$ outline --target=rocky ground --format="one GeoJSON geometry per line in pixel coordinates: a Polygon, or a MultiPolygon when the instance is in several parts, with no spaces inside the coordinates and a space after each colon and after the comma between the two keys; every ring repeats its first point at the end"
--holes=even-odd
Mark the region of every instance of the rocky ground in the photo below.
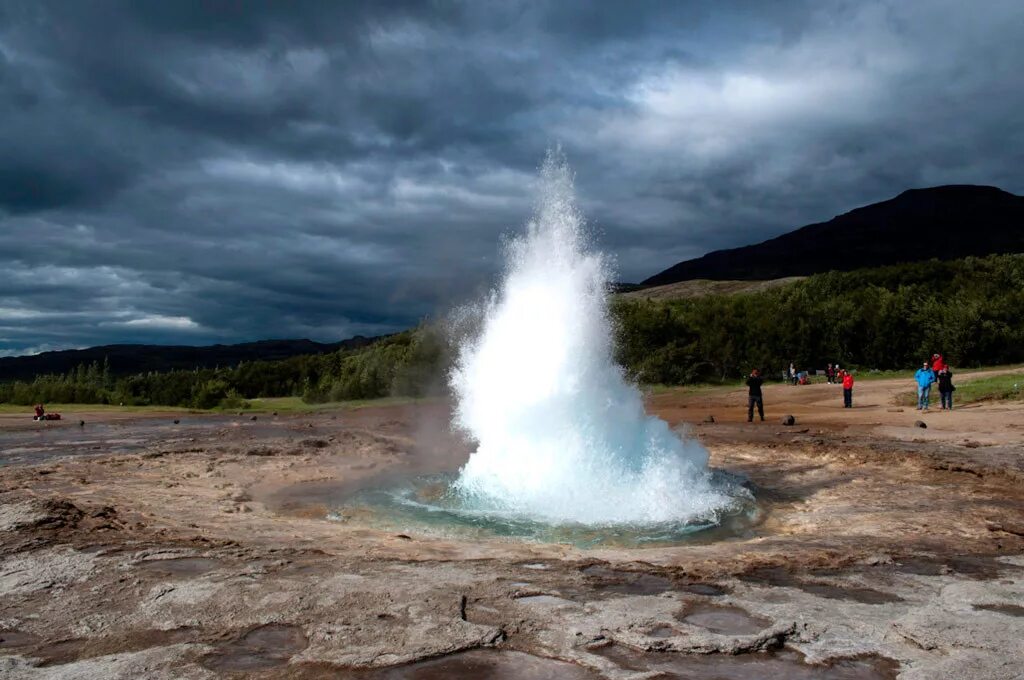
{"type": "Polygon", "coordinates": [[[443,403],[292,416],[180,417],[59,423],[61,435],[33,444],[23,421],[0,421],[0,460],[14,461],[0,469],[0,677],[9,678],[673,678],[1020,678],[1024,676],[1024,460],[1021,404],[989,404],[924,416],[894,407],[892,397],[906,385],[880,381],[858,385],[857,408],[846,411],[832,386],[768,387],[769,422],[746,424],[742,395],[733,391],[658,394],[650,408],[706,443],[714,466],[745,476],[761,505],[759,521],[732,534],[711,534],[682,545],[641,548],[573,546],[439,535],[415,526],[385,527],[356,518],[327,520],[337,494],[394,475],[456,469],[469,450],[446,431],[443,403]],[[788,413],[797,417],[794,427],[777,424],[788,413]]]}

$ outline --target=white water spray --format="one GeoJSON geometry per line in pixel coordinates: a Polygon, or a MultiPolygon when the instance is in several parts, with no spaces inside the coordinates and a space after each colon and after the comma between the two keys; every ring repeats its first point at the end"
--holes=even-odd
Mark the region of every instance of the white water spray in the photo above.
{"type": "Polygon", "coordinates": [[[645,414],[641,394],[613,361],[606,291],[610,271],[603,256],[586,249],[583,220],[575,205],[571,171],[561,153],[549,152],[541,171],[540,198],[535,218],[527,224],[527,233],[510,244],[505,279],[486,305],[481,333],[463,344],[450,380],[458,401],[454,422],[479,444],[455,482],[455,490],[469,505],[544,521],[603,525],[716,521],[719,512],[733,504],[729,496],[713,486],[707,466],[708,452],[694,440],[682,441],[662,420],[645,414]]]}

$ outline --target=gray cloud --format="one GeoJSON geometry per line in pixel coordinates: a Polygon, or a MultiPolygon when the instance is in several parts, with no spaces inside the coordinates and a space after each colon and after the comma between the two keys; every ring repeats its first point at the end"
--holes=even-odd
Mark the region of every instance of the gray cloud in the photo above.
{"type": "Polygon", "coordinates": [[[548,145],[561,142],[576,170],[580,197],[600,247],[616,255],[622,280],[637,280],[711,249],[750,243],[913,187],[949,183],[983,183],[1024,191],[1024,91],[1017,85],[1024,62],[1024,11],[1019,2],[993,0],[982,11],[954,2],[510,3],[286,3],[36,2],[9,0],[0,10],[0,354],[129,341],[190,343],[304,336],[323,340],[399,329],[475,295],[500,268],[498,240],[530,215],[534,171],[548,145]]]}

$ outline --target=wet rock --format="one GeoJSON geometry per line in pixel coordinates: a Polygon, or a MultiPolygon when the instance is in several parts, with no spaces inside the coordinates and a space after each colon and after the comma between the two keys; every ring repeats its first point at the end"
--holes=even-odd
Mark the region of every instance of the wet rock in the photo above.
{"type": "Polygon", "coordinates": [[[704,418],[703,422],[707,424],[714,424],[716,421],[713,415],[709,415],[704,418]]]}
{"type": "Polygon", "coordinates": [[[927,424],[923,421],[922,420],[918,420],[914,422],[914,427],[920,428],[924,429],[927,428],[927,424]]]}
{"type": "Polygon", "coordinates": [[[31,646],[36,644],[41,641],[40,637],[31,633],[15,630],[0,630],[0,649],[7,649],[31,646]]]}
{"type": "Polygon", "coordinates": [[[300,442],[303,447],[310,448],[320,449],[328,447],[330,445],[328,441],[321,439],[309,438],[303,440],[300,442]]]}
{"type": "Polygon", "coordinates": [[[82,427],[84,427],[85,423],[84,419],[79,421],[79,426],[82,427]]]}
{"type": "Polygon", "coordinates": [[[178,419],[174,419],[173,422],[175,425],[180,424],[180,420],[178,419]]]}
{"type": "Polygon", "coordinates": [[[694,603],[686,608],[675,617],[681,622],[700,627],[713,633],[728,635],[750,635],[758,633],[770,625],[771,621],[762,617],[755,616],[738,607],[717,605],[702,603],[694,603]]]}
{"type": "Polygon", "coordinates": [[[292,656],[304,650],[308,645],[307,638],[301,629],[295,626],[279,624],[270,624],[250,631],[236,640],[220,645],[217,651],[203,659],[202,665],[211,670],[225,672],[250,672],[282,666],[288,663],[292,656]]]}
{"type": "Polygon", "coordinates": [[[794,416],[790,415],[786,415],[782,420],[782,425],[787,426],[792,426],[796,424],[796,420],[794,416]]]}
{"type": "Polygon", "coordinates": [[[258,419],[259,418],[255,415],[254,415],[249,419],[252,421],[257,421],[258,419]]]}

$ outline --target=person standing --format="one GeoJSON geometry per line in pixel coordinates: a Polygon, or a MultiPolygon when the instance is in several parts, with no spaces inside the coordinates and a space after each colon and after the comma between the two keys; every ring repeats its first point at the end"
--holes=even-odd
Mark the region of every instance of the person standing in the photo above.
{"type": "Polygon", "coordinates": [[[835,371],[832,363],[828,363],[826,370],[826,378],[828,384],[832,384],[835,376],[835,371]]]}
{"type": "Polygon", "coordinates": [[[791,363],[789,369],[789,379],[792,385],[797,385],[797,372],[795,366],[795,364],[791,363]]]}
{"type": "Polygon", "coordinates": [[[844,372],[842,380],[844,403],[844,408],[852,408],[852,395],[854,383],[854,379],[852,374],[848,372],[844,372]]]}
{"type": "Polygon", "coordinates": [[[764,415],[762,391],[763,380],[758,369],[753,369],[750,375],[746,381],[748,388],[748,422],[753,422],[754,407],[756,406],[761,421],[764,421],[764,415]]]}
{"type": "Polygon", "coordinates": [[[921,410],[925,411],[929,410],[929,402],[931,385],[937,380],[934,372],[929,366],[929,362],[925,361],[920,369],[916,371],[914,376],[918,389],[918,401],[917,410],[921,410]]]}
{"type": "Polygon", "coordinates": [[[941,410],[953,410],[953,391],[956,389],[952,382],[953,373],[947,364],[937,374],[938,389],[940,393],[941,405],[941,410]]]}

